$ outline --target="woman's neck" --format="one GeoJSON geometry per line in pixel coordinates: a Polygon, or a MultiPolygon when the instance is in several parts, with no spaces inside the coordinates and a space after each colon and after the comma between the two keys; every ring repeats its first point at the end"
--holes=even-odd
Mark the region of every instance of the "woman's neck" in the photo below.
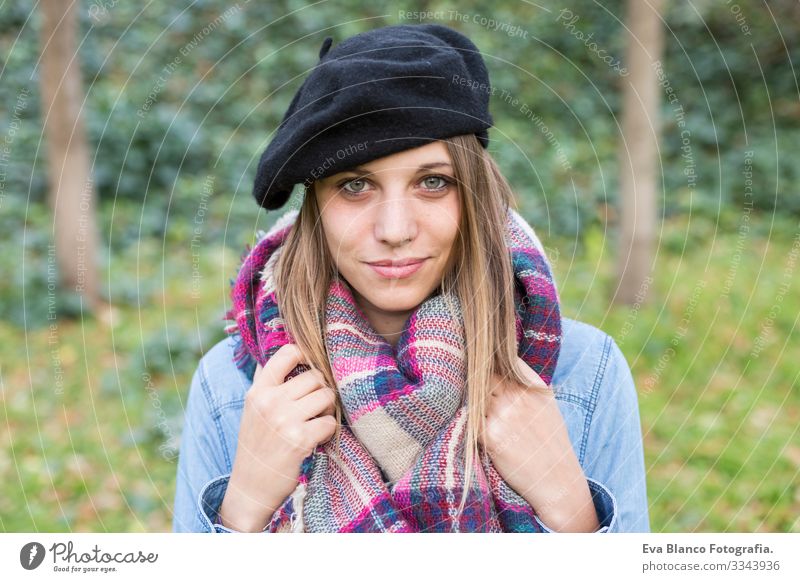
{"type": "Polygon", "coordinates": [[[371,304],[358,294],[355,298],[359,306],[366,316],[372,328],[388,342],[394,348],[399,340],[400,336],[407,321],[413,310],[403,311],[386,311],[378,308],[371,304]]]}

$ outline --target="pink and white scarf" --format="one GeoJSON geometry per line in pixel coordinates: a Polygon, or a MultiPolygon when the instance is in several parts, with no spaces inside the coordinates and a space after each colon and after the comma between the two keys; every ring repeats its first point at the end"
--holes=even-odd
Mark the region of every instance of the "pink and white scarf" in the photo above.
{"type": "MultiPolygon", "coordinates": [[[[456,514],[464,488],[466,416],[466,359],[463,321],[457,296],[434,295],[422,302],[408,319],[395,349],[374,330],[355,302],[349,284],[343,278],[333,279],[325,306],[325,343],[343,408],[340,448],[337,454],[333,439],[320,445],[303,461],[297,487],[272,517],[267,532],[540,532],[533,508],[501,478],[483,449],[476,461],[464,512],[456,514]]],[[[290,210],[251,248],[246,248],[237,277],[232,283],[232,308],[226,314],[226,332],[236,338],[235,363],[252,379],[257,361],[263,366],[281,346],[292,341],[276,303],[273,270],[298,211],[290,210]]],[[[515,279],[516,331],[518,354],[549,386],[557,362],[562,336],[558,294],[544,250],[534,231],[516,211],[509,209],[506,224],[506,243],[512,258],[515,279]]],[[[309,369],[300,364],[287,378],[309,369]]]]}

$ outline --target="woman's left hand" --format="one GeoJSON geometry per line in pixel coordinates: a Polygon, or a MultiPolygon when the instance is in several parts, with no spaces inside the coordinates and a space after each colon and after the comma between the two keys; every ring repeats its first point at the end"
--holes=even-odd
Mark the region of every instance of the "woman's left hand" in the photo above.
{"type": "Polygon", "coordinates": [[[495,375],[486,413],[486,430],[479,434],[479,441],[488,454],[501,477],[533,507],[541,520],[551,529],[558,531],[596,531],[599,525],[586,478],[575,454],[553,392],[536,372],[518,357],[516,362],[524,377],[530,379],[528,384],[547,389],[542,391],[528,389],[511,380],[495,375]]]}

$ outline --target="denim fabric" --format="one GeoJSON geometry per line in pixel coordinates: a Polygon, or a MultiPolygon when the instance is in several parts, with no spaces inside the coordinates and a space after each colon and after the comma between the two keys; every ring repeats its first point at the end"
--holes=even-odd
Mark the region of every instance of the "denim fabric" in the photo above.
{"type": "MultiPolygon", "coordinates": [[[[551,383],[575,453],[585,474],[601,527],[595,533],[650,532],[643,449],[637,394],[629,367],[620,349],[611,337],[591,325],[563,317],[563,340],[557,366],[551,383]]],[[[217,512],[224,497],[236,452],[237,438],[246,393],[251,383],[232,361],[232,339],[228,336],[210,349],[200,361],[190,387],[180,447],[173,520],[173,532],[211,532],[226,533],[234,531],[217,523],[217,512]]],[[[553,532],[545,523],[538,522],[546,532],[553,532]]]]}

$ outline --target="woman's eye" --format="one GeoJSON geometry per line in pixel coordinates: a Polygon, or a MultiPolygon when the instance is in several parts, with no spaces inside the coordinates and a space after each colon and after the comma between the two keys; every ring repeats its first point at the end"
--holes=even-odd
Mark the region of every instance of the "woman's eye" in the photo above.
{"type": "Polygon", "coordinates": [[[350,189],[349,186],[354,185],[362,185],[366,184],[366,181],[362,179],[356,179],[345,182],[341,186],[344,190],[349,193],[356,194],[363,192],[363,188],[350,189]]]}
{"type": "Polygon", "coordinates": [[[441,176],[428,176],[423,180],[423,184],[426,185],[427,189],[434,190],[440,190],[445,188],[450,182],[441,176]]]}
{"type": "MultiPolygon", "coordinates": [[[[367,190],[368,181],[362,178],[348,180],[341,182],[337,185],[345,194],[354,195],[365,193],[367,190]]],[[[421,183],[424,189],[435,192],[439,192],[445,190],[453,181],[442,176],[431,176],[424,177],[421,183]]]]}

